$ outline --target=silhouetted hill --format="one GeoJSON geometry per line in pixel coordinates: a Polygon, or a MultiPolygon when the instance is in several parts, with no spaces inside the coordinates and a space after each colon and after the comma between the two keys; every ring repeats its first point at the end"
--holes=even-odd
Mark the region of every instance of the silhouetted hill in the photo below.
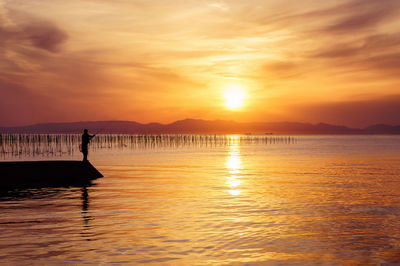
{"type": "Polygon", "coordinates": [[[367,127],[363,129],[351,128],[344,126],[340,126],[323,123],[315,124],[291,122],[255,123],[241,123],[232,121],[218,120],[184,119],[168,124],[152,123],[146,124],[130,121],[93,121],[81,122],[59,123],[47,123],[16,127],[0,127],[0,133],[81,133],[84,128],[87,128],[91,134],[102,133],[150,134],[167,134],[176,133],[180,134],[191,133],[209,134],[238,133],[246,133],[263,134],[267,133],[280,134],[400,134],[400,126],[395,126],[380,124],[367,127]]]}
{"type": "Polygon", "coordinates": [[[399,134],[400,132],[400,126],[393,126],[382,124],[378,124],[376,125],[370,126],[364,129],[364,131],[368,134],[399,134]]]}

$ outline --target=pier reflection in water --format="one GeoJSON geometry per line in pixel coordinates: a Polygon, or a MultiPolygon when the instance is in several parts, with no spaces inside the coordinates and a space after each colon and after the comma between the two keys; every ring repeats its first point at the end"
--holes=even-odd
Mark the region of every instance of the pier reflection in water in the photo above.
{"type": "Polygon", "coordinates": [[[243,141],[243,136],[224,136],[222,145],[184,145],[128,149],[122,148],[98,149],[91,154],[91,161],[105,177],[93,181],[93,186],[30,189],[11,192],[0,199],[0,263],[6,265],[22,264],[27,261],[46,264],[104,264],[121,263],[132,264],[207,265],[280,264],[374,265],[387,262],[394,263],[400,261],[400,168],[400,136],[298,136],[296,142],[266,143],[243,141]]]}
{"type": "MultiPolygon", "coordinates": [[[[89,190],[92,185],[91,181],[87,181],[84,185],[73,185],[53,186],[49,187],[43,186],[41,187],[37,186],[30,188],[25,187],[23,188],[17,188],[2,190],[0,190],[0,201],[11,203],[9,207],[12,208],[14,205],[18,207],[19,203],[27,201],[44,201],[47,199],[58,199],[56,200],[67,198],[77,198],[80,193],[81,205],[82,229],[80,233],[82,237],[89,241],[92,233],[90,222],[93,218],[90,214],[89,205],[90,201],[89,196],[89,190]]],[[[24,221],[15,221],[3,222],[3,224],[33,223],[41,223],[41,221],[24,221]]],[[[51,217],[53,213],[49,213],[47,217],[51,217]]],[[[28,218],[26,217],[18,217],[21,218],[28,218]]]]}

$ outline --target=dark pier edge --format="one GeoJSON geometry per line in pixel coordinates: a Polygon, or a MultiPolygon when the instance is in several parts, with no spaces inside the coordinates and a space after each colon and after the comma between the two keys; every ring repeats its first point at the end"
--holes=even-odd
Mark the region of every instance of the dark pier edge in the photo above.
{"type": "Polygon", "coordinates": [[[28,187],[58,186],[83,185],[89,184],[91,180],[98,178],[103,177],[101,173],[89,162],[75,161],[15,161],[13,162],[0,162],[0,189],[28,187]]]}

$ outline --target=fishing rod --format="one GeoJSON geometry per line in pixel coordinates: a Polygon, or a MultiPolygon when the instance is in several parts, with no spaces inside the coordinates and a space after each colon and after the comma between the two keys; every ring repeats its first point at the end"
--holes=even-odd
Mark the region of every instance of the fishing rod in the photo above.
{"type": "Polygon", "coordinates": [[[93,137],[94,136],[100,133],[101,132],[103,132],[105,128],[104,127],[99,129],[94,133],[93,137]]]}

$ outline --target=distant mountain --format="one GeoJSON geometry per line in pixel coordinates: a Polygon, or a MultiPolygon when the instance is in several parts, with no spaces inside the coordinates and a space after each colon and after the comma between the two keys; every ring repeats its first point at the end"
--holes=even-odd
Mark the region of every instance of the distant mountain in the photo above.
{"type": "Polygon", "coordinates": [[[58,123],[47,123],[16,127],[0,127],[0,133],[81,133],[84,128],[88,129],[91,134],[102,133],[148,134],[169,134],[173,133],[182,134],[189,133],[212,134],[221,134],[226,133],[230,134],[239,133],[266,134],[264,133],[281,134],[400,134],[400,126],[395,126],[380,124],[367,127],[362,129],[333,125],[322,123],[317,124],[288,122],[258,123],[241,123],[232,121],[218,120],[184,119],[168,124],[152,123],[146,124],[130,121],[94,121],[80,122],[58,123]]]}
{"type": "Polygon", "coordinates": [[[378,124],[376,125],[370,126],[364,129],[364,131],[368,134],[399,134],[400,132],[400,125],[398,126],[393,126],[382,124],[378,124]]]}

